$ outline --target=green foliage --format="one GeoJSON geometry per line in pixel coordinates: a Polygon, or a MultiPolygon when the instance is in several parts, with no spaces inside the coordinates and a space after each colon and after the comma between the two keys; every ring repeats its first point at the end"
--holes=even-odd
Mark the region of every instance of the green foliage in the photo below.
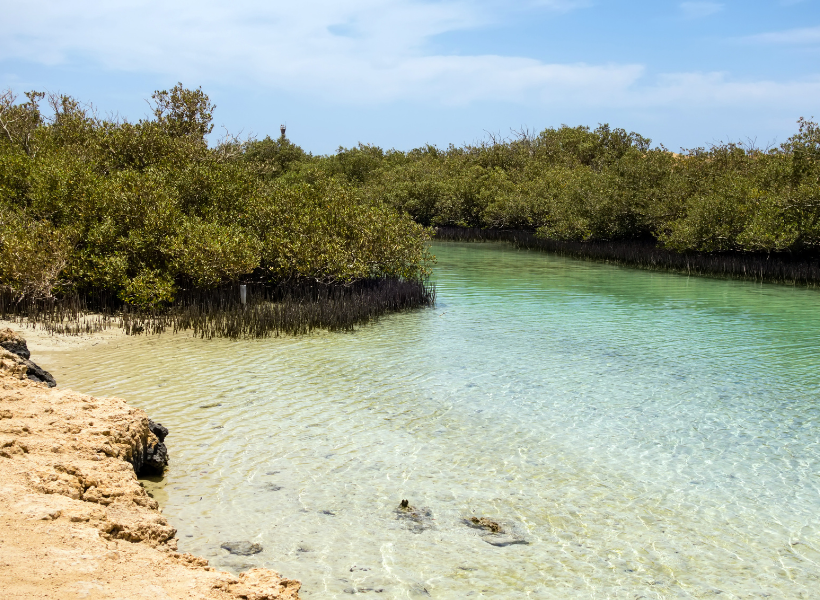
{"type": "MultiPolygon", "coordinates": [[[[143,310],[155,310],[173,301],[181,291],[209,289],[241,279],[271,281],[306,278],[321,282],[353,283],[365,279],[395,277],[418,280],[429,275],[428,231],[382,201],[364,195],[351,183],[368,170],[352,158],[338,161],[315,159],[285,138],[246,141],[229,140],[209,149],[205,137],[212,129],[213,106],[202,90],[188,90],[180,85],[154,94],[154,118],[133,123],[100,119],[89,108],[67,96],[49,96],[50,116],[44,117],[39,105],[44,95],[30,92],[21,104],[10,91],[0,97],[0,291],[34,299],[70,291],[85,294],[104,292],[143,310]]],[[[378,166],[384,155],[375,151],[378,166]]]]}
{"type": "Polygon", "coordinates": [[[176,292],[174,283],[167,273],[163,273],[155,270],[146,269],[128,281],[121,293],[121,298],[127,303],[143,310],[150,310],[158,308],[165,304],[173,301],[176,292]]]}
{"type": "Polygon", "coordinates": [[[699,251],[802,252],[820,248],[820,126],[801,118],[798,133],[780,147],[766,152],[733,144],[694,149],[680,155],[661,148],[650,149],[650,139],[602,124],[594,130],[584,127],[548,129],[536,135],[522,131],[515,140],[505,141],[493,138],[482,144],[440,150],[429,146],[405,153],[387,152],[365,146],[341,151],[335,156],[315,160],[325,172],[342,173],[369,199],[383,201],[427,225],[530,230],[547,239],[574,241],[652,239],[678,252],[699,251]]]}
{"type": "Polygon", "coordinates": [[[385,205],[363,201],[351,186],[327,177],[312,184],[304,183],[293,185],[277,184],[273,189],[274,202],[256,208],[248,225],[254,228],[262,242],[262,262],[276,279],[308,278],[326,282],[346,282],[383,277],[417,279],[429,276],[432,257],[427,249],[430,232],[385,205]]]}
{"type": "Polygon", "coordinates": [[[243,149],[242,157],[246,163],[262,176],[269,179],[283,175],[292,167],[309,157],[301,148],[283,137],[274,140],[268,136],[263,140],[257,140],[247,143],[243,149]]]}
{"type": "Polygon", "coordinates": [[[176,272],[181,273],[201,287],[212,287],[224,281],[235,281],[244,274],[250,273],[259,266],[261,257],[261,242],[236,224],[225,225],[218,223],[201,221],[197,218],[186,218],[164,251],[172,258],[172,264],[176,272]]]}
{"type": "Polygon", "coordinates": [[[157,124],[173,138],[190,137],[203,142],[206,135],[213,131],[212,119],[215,106],[211,104],[208,97],[201,89],[194,90],[186,89],[179,82],[170,92],[166,90],[156,92],[151,96],[155,103],[153,111],[157,124]]]}
{"type": "Polygon", "coordinates": [[[53,291],[66,264],[73,244],[73,239],[69,232],[57,229],[47,222],[32,220],[7,208],[0,213],[0,291],[9,292],[17,298],[47,299],[52,297],[53,291]]]}
{"type": "Polygon", "coordinates": [[[559,241],[653,240],[675,251],[805,252],[820,249],[820,126],[801,118],[797,133],[781,146],[765,152],[731,143],[674,154],[636,134],[607,126],[549,128],[537,134],[522,132],[513,140],[491,139],[474,145],[441,149],[428,145],[405,153],[362,144],[327,156],[312,156],[285,138],[240,141],[229,137],[211,149],[207,143],[214,107],[201,89],[191,90],[180,85],[153,95],[153,118],[134,123],[99,118],[92,109],[69,97],[29,92],[20,103],[11,91],[0,94],[0,291],[20,298],[47,299],[65,292],[104,292],[141,309],[154,310],[187,293],[241,280],[274,282],[306,280],[347,286],[381,277],[420,281],[430,274],[429,226],[522,229],[559,241]]]}

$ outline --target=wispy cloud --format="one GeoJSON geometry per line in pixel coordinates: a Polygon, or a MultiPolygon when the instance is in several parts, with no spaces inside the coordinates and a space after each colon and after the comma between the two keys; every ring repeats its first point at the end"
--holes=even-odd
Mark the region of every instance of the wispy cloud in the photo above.
{"type": "Polygon", "coordinates": [[[744,37],[740,39],[744,41],[766,44],[781,45],[820,45],[820,26],[816,27],[798,28],[775,32],[768,32],[744,37]]]}
{"type": "MultiPolygon", "coordinates": [[[[313,94],[342,102],[375,103],[397,100],[420,99],[451,104],[491,98],[512,100],[568,95],[602,94],[610,86],[620,87],[634,81],[643,70],[637,65],[548,64],[534,59],[494,55],[460,56],[437,55],[428,51],[428,41],[438,34],[480,27],[494,21],[495,2],[465,4],[459,1],[425,2],[418,0],[353,0],[342,3],[331,0],[305,0],[301,4],[237,1],[229,5],[215,0],[159,4],[137,0],[126,0],[115,7],[104,1],[86,1],[83,8],[52,0],[34,0],[7,10],[8,35],[0,39],[0,57],[18,57],[54,65],[78,59],[91,60],[108,69],[159,73],[192,82],[251,83],[265,87],[313,94]]],[[[553,7],[579,4],[565,0],[551,0],[553,7]]]]}
{"type": "Polygon", "coordinates": [[[725,7],[724,4],[715,2],[695,1],[690,2],[682,2],[679,6],[685,17],[693,19],[707,17],[722,11],[725,7]]]}
{"type": "Polygon", "coordinates": [[[46,64],[85,63],[112,71],[156,74],[191,85],[221,84],[272,91],[286,91],[329,104],[380,105],[400,101],[451,106],[490,101],[536,106],[646,107],[731,106],[749,104],[794,106],[808,98],[820,96],[820,80],[777,81],[736,81],[726,74],[702,73],[673,73],[652,76],[644,65],[631,63],[555,63],[527,57],[495,54],[447,55],[431,51],[430,39],[443,33],[481,27],[495,20],[497,5],[492,2],[467,4],[459,1],[382,0],[304,0],[299,4],[236,0],[229,5],[218,0],[203,0],[160,4],[146,0],[123,0],[115,6],[103,0],[67,4],[60,0],[33,0],[8,5],[5,15],[5,35],[0,38],[0,58],[19,58],[46,64]]]}

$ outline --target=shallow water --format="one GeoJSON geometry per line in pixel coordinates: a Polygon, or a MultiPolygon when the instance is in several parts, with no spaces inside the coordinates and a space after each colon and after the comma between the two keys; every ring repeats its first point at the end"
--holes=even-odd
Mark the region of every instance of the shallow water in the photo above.
{"type": "Polygon", "coordinates": [[[123,396],[170,428],[171,467],[162,483],[145,482],[179,532],[180,550],[206,556],[214,566],[236,570],[262,565],[303,581],[304,598],[347,598],[353,590],[375,598],[704,598],[814,598],[820,588],[820,291],[645,272],[517,250],[502,244],[436,244],[438,307],[386,318],[352,333],[235,342],[166,335],[35,357],[65,386],[92,394],[123,396]],[[493,518],[525,543],[496,547],[464,520],[473,516],[493,518]],[[235,540],[258,541],[265,551],[249,557],[230,556],[219,544],[235,540]],[[395,509],[403,498],[433,515],[421,524],[399,517],[395,509]]]}

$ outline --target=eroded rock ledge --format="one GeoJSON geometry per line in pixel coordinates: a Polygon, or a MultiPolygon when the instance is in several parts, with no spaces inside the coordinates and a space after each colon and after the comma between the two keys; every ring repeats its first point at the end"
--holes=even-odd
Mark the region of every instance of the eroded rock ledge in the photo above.
{"type": "Polygon", "coordinates": [[[213,570],[204,559],[176,552],[176,532],[138,481],[134,469],[152,468],[161,462],[159,447],[167,431],[150,422],[145,413],[116,398],[95,398],[31,381],[6,349],[0,348],[0,585],[4,598],[197,598],[265,600],[298,598],[299,582],[282,578],[272,570],[254,569],[238,576],[213,570]]]}

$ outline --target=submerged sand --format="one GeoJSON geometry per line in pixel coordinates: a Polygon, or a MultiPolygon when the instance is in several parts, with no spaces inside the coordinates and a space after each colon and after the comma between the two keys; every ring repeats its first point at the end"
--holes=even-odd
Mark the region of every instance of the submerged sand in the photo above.
{"type": "MultiPolygon", "coordinates": [[[[30,381],[9,352],[0,347],[0,588],[3,598],[82,598],[95,599],[168,598],[247,599],[252,600],[297,599],[300,583],[265,569],[253,569],[237,576],[210,568],[205,559],[177,552],[175,534],[156,502],[138,482],[132,463],[151,438],[147,415],[120,399],[92,397],[30,381]]],[[[38,346],[48,341],[40,338],[29,345],[35,359],[38,346]]],[[[78,339],[69,345],[93,342],[78,339]]]]}

